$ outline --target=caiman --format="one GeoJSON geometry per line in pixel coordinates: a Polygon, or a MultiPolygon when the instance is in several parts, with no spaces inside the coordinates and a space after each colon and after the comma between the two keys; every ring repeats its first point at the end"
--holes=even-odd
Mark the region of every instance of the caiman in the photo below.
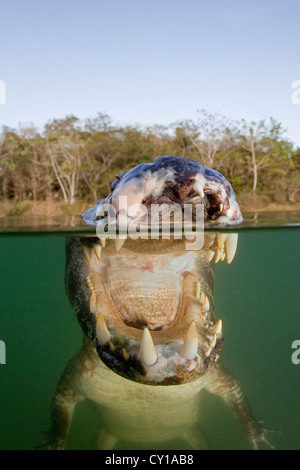
{"type": "Polygon", "coordinates": [[[52,427],[45,442],[49,449],[61,449],[65,447],[75,405],[86,398],[100,418],[102,429],[97,438],[97,449],[113,449],[118,440],[127,441],[139,448],[144,445],[150,446],[180,437],[186,440],[192,449],[203,448],[203,438],[198,431],[199,411],[203,405],[201,398],[203,389],[221,397],[230,408],[246,433],[252,448],[257,449],[261,442],[267,444],[266,431],[253,415],[251,408],[239,384],[219,360],[223,346],[222,319],[215,320],[213,299],[214,263],[225,259],[231,264],[236,251],[238,238],[231,225],[242,222],[241,211],[232,187],[220,173],[188,158],[169,156],[157,157],[152,163],[140,164],[129,171],[118,176],[111,186],[111,193],[82,215],[85,224],[95,225],[95,235],[69,238],[66,245],[66,285],[68,296],[84,334],[83,344],[79,352],[68,364],[59,382],[52,404],[52,427]],[[180,208],[191,207],[192,219],[195,223],[197,207],[201,207],[205,226],[228,227],[227,231],[204,230],[202,247],[191,250],[185,237],[177,238],[172,230],[169,237],[127,237],[119,229],[146,219],[151,221],[151,208],[163,205],[171,208],[174,204],[180,208]],[[111,239],[104,230],[108,227],[108,212],[104,210],[108,205],[113,208],[117,237],[111,239]],[[127,203],[125,209],[119,202],[125,198],[127,203]]]}

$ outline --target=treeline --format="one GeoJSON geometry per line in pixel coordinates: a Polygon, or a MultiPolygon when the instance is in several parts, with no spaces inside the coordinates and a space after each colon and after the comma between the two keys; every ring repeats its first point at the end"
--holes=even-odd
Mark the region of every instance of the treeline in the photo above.
{"type": "Polygon", "coordinates": [[[244,120],[234,121],[218,114],[211,114],[203,110],[198,112],[198,117],[195,121],[187,120],[173,123],[168,126],[143,127],[139,126],[119,126],[113,123],[110,117],[104,114],[99,114],[94,118],[81,121],[73,116],[68,116],[64,119],[55,119],[47,123],[41,131],[29,125],[14,129],[3,127],[0,136],[0,196],[3,201],[9,199],[19,202],[26,200],[38,201],[47,200],[62,200],[71,205],[76,201],[87,201],[94,202],[109,192],[110,184],[121,171],[125,171],[142,162],[151,162],[155,157],[168,154],[192,158],[222,173],[231,183],[237,194],[254,194],[265,195],[270,201],[277,200],[293,201],[300,200],[300,148],[295,149],[292,143],[284,137],[284,131],[281,124],[272,119],[249,123],[244,120]]]}

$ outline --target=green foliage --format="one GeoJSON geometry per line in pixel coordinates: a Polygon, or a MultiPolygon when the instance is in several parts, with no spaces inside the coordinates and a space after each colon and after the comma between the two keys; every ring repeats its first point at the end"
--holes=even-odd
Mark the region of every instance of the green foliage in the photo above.
{"type": "Polygon", "coordinates": [[[0,136],[0,195],[2,199],[11,199],[17,202],[28,200],[64,200],[66,204],[73,204],[77,201],[94,202],[108,194],[111,183],[120,172],[127,171],[134,166],[146,162],[151,162],[155,157],[167,154],[192,158],[221,172],[231,183],[238,194],[253,192],[263,194],[272,200],[278,190],[285,192],[287,199],[292,201],[300,195],[300,149],[294,149],[292,143],[285,139],[281,124],[272,119],[248,123],[244,120],[234,122],[223,116],[200,110],[196,121],[185,120],[172,123],[168,126],[156,126],[144,128],[140,126],[116,126],[108,115],[99,113],[95,118],[86,119],[83,123],[75,116],[50,120],[40,132],[33,125],[12,129],[3,126],[0,136]]]}

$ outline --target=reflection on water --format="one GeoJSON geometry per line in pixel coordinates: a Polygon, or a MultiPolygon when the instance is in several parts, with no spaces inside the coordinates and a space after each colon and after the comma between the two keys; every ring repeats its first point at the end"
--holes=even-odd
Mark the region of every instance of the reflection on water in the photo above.
{"type": "MultiPolygon", "coordinates": [[[[300,445],[298,393],[300,383],[299,370],[291,361],[293,340],[300,339],[299,300],[299,229],[290,229],[239,231],[239,242],[236,257],[231,264],[211,261],[216,273],[214,290],[212,295],[212,278],[201,268],[198,273],[202,290],[209,294],[210,306],[209,316],[214,313],[215,321],[222,317],[225,344],[221,359],[234,375],[246,394],[256,417],[263,420],[265,427],[280,430],[280,434],[267,435],[276,448],[298,449],[300,445]]],[[[18,449],[31,448],[41,440],[40,432],[50,428],[50,404],[59,379],[69,359],[78,353],[81,342],[81,331],[64,291],[65,251],[65,236],[33,236],[2,235],[0,239],[1,269],[1,308],[0,339],[6,344],[6,365],[0,365],[1,393],[0,409],[1,417],[1,449],[18,449]]],[[[79,401],[75,409],[66,444],[67,449],[99,447],[121,449],[155,448],[168,449],[200,448],[227,449],[250,448],[249,443],[239,424],[218,395],[204,392],[198,397],[199,379],[177,385],[150,385],[125,378],[118,354],[115,366],[118,374],[101,364],[95,350],[87,348],[77,360],[77,366],[71,365],[71,374],[76,368],[76,400],[88,395],[90,400],[79,401]]],[[[123,351],[128,328],[134,328],[138,337],[147,323],[157,351],[168,362],[186,332],[188,324],[184,322],[185,328],[176,332],[178,345],[170,340],[169,357],[164,345],[168,331],[161,328],[163,320],[156,320],[136,308],[134,315],[135,326],[123,323],[114,352],[123,351]]],[[[131,365],[133,371],[136,365],[137,377],[142,382],[138,359],[140,350],[134,335],[124,348],[137,359],[131,365]]],[[[121,291],[121,285],[102,251],[102,257],[118,295],[121,291]]],[[[176,273],[191,271],[190,260],[181,258],[173,267],[176,273]]],[[[194,302],[193,297],[198,297],[197,284],[186,282],[185,297],[194,302]]],[[[163,314],[164,307],[173,306],[164,319],[171,318],[172,309],[178,304],[167,296],[164,304],[156,304],[163,314]]],[[[198,352],[200,359],[204,357],[207,346],[202,338],[202,328],[198,352]]],[[[110,368],[113,355],[109,356],[104,344],[102,353],[110,368]]],[[[85,320],[87,331],[94,339],[87,317],[79,319],[83,327],[85,320]]],[[[82,296],[90,307],[90,294],[86,285],[82,296]]],[[[150,276],[149,265],[145,270],[144,280],[150,276]]],[[[133,283],[134,272],[128,273],[128,277],[133,283]]],[[[126,321],[126,304],[121,309],[126,321]]],[[[161,281],[164,271],[161,267],[158,271],[161,281]]],[[[116,303],[120,302],[120,295],[113,298],[116,303]]],[[[142,299],[143,290],[136,291],[142,299]]]]}
{"type": "MultiPolygon", "coordinates": [[[[89,232],[94,234],[95,230],[94,226],[89,226],[82,223],[82,217],[68,214],[54,217],[32,216],[8,216],[0,218],[0,233],[64,233],[70,234],[72,232],[80,234],[89,232]]],[[[273,212],[243,212],[243,222],[239,223],[238,230],[250,229],[269,228],[300,227],[300,215],[299,211],[275,211],[273,212]]],[[[208,221],[205,227],[211,228],[208,221]]],[[[215,222],[212,228],[216,228],[215,222]]],[[[222,229],[221,224],[218,228],[222,229]]]]}

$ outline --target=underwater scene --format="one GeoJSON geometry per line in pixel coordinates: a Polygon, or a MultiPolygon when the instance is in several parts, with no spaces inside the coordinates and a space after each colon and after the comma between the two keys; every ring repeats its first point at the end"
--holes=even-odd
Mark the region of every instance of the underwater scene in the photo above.
{"type": "Polygon", "coordinates": [[[15,450],[40,448],[140,450],[145,449],[289,449],[300,449],[300,410],[298,404],[300,381],[300,321],[299,312],[300,290],[300,217],[296,212],[267,214],[245,214],[243,223],[235,226],[205,230],[203,247],[197,252],[185,251],[181,243],[159,245],[160,241],[151,242],[137,240],[131,245],[127,239],[121,248],[110,241],[103,243],[97,238],[94,227],[88,227],[75,219],[48,221],[15,217],[1,219],[0,234],[1,317],[0,328],[0,449],[15,450]],[[151,300],[156,312],[145,307],[151,300]]]}

